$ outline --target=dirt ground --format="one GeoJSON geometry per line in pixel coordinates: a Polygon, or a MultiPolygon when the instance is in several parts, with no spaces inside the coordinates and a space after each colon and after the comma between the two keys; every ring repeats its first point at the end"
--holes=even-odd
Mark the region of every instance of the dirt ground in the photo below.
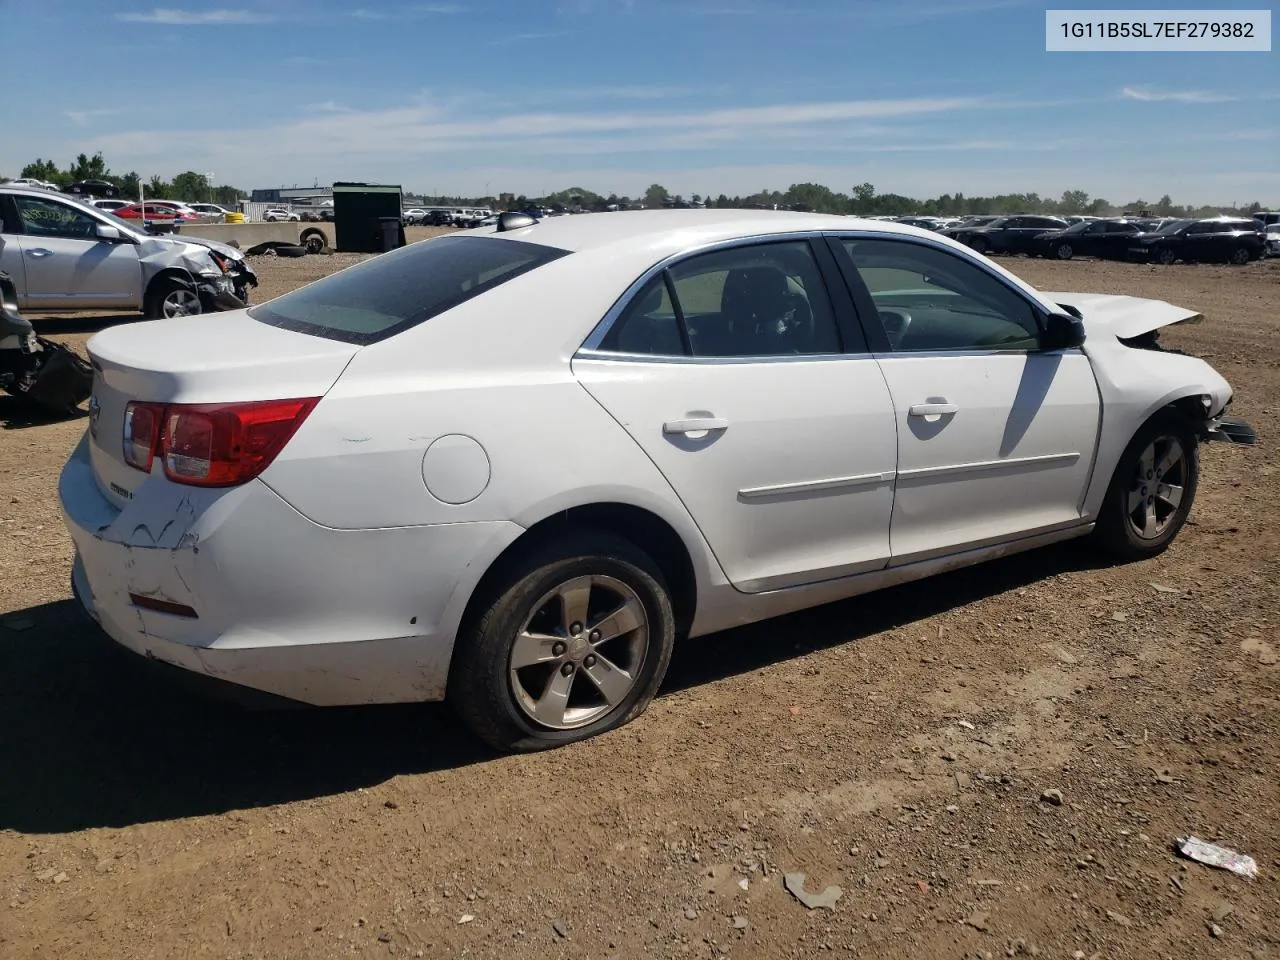
{"type": "MultiPolygon", "coordinates": [[[[664,692],[640,721],[590,743],[533,756],[495,757],[478,746],[442,706],[264,711],[116,648],[79,619],[67,588],[72,552],[57,512],[56,477],[84,422],[31,423],[7,397],[0,402],[0,675],[0,958],[524,957],[1201,957],[1280,958],[1280,462],[1280,260],[1236,268],[1015,260],[1004,261],[1040,288],[1152,296],[1203,310],[1206,322],[1169,331],[1163,342],[1209,359],[1236,387],[1235,411],[1260,429],[1260,447],[1206,447],[1199,495],[1190,523],[1167,554],[1147,562],[1108,567],[1081,545],[1052,548],[695,641],[678,649],[664,692]],[[1260,877],[1252,882],[1175,857],[1171,842],[1190,833],[1254,856],[1260,877]],[[841,887],[833,909],[808,910],[784,888],[783,874],[803,871],[809,891],[841,887]]],[[[258,260],[261,300],[354,261],[349,255],[258,260]]],[[[37,328],[80,346],[105,320],[41,318],[37,328]]]]}

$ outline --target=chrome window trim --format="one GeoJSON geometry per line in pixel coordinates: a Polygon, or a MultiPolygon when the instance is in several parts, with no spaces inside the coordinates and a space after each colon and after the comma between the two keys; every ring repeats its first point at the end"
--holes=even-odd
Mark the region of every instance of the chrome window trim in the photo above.
{"type": "Polygon", "coordinates": [[[695,356],[660,354],[634,353],[602,350],[582,347],[574,355],[573,360],[707,365],[716,364],[751,364],[797,362],[829,362],[874,359],[874,355],[868,352],[854,353],[784,354],[743,355],[739,356],[695,356]]]}
{"type": "Polygon", "coordinates": [[[825,233],[821,229],[802,231],[769,233],[709,242],[669,255],[653,265],[628,287],[597,324],[575,353],[575,358],[589,351],[597,359],[644,359],[657,361],[694,360],[722,361],[744,359],[750,361],[758,361],[767,357],[790,360],[811,358],[820,355],[764,355],[760,357],[704,357],[700,358],[657,354],[626,354],[600,349],[600,345],[614,324],[632,301],[653,278],[672,266],[696,256],[727,249],[771,243],[821,240],[825,233]]]}

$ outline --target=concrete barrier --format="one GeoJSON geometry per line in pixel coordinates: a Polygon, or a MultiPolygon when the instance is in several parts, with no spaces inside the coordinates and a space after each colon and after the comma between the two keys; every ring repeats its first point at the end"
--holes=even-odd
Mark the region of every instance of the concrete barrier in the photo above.
{"type": "Polygon", "coordinates": [[[254,222],[239,224],[215,223],[197,223],[183,224],[178,232],[179,237],[185,235],[221,242],[242,250],[248,250],[263,243],[305,244],[305,238],[318,233],[323,238],[323,246],[331,247],[333,242],[332,223],[272,222],[254,222]]]}

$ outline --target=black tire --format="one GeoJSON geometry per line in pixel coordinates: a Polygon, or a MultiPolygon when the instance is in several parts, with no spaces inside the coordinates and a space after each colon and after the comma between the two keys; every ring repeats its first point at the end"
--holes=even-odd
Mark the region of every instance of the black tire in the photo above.
{"type": "MultiPolygon", "coordinates": [[[[1139,429],[1120,457],[1100,511],[1094,534],[1099,545],[1121,560],[1138,560],[1157,555],[1165,550],[1183,526],[1193,505],[1198,485],[1199,465],[1198,440],[1186,418],[1176,410],[1168,409],[1157,414],[1139,429]],[[1176,440],[1182,447],[1181,496],[1175,509],[1166,515],[1163,526],[1155,536],[1143,536],[1137,530],[1129,510],[1130,496],[1139,497],[1139,490],[1155,492],[1157,478],[1149,478],[1139,487],[1140,460],[1147,448],[1154,445],[1156,466],[1162,457],[1161,451],[1169,449],[1161,441],[1176,440]]],[[[1162,503],[1167,507],[1167,502],[1156,497],[1155,510],[1159,510],[1162,503]]]]}
{"type": "Polygon", "coordinates": [[[304,233],[301,238],[302,243],[308,254],[318,254],[322,252],[326,245],[325,239],[323,234],[317,231],[304,233]]]}
{"type": "MultiPolygon", "coordinates": [[[[480,739],[500,751],[536,751],[580,741],[628,723],[645,710],[665,676],[674,645],[675,623],[671,602],[661,571],[648,555],[628,541],[604,531],[582,530],[559,536],[514,559],[479,595],[458,635],[450,669],[447,698],[453,709],[480,739]],[[628,692],[601,717],[573,729],[558,729],[537,723],[518,702],[510,662],[516,636],[537,612],[536,605],[560,585],[583,576],[605,577],[623,583],[641,603],[647,620],[641,630],[647,643],[628,692]]],[[[594,693],[595,687],[585,680],[581,692],[594,693]]],[[[549,665],[548,679],[560,668],[549,665]]],[[[586,623],[578,636],[586,635],[591,627],[586,623]]],[[[586,662],[572,682],[578,683],[586,662]]]]}
{"type": "Polygon", "coordinates": [[[1055,248],[1055,255],[1060,260],[1068,260],[1072,259],[1074,252],[1070,243],[1060,243],[1055,248]]]}
{"type": "Polygon", "coordinates": [[[307,246],[297,245],[281,245],[274,248],[276,255],[280,257],[296,258],[306,256],[308,252],[307,246]]]}
{"type": "Polygon", "coordinates": [[[1243,265],[1247,264],[1251,261],[1252,257],[1251,251],[1246,247],[1237,247],[1231,254],[1229,259],[1232,264],[1239,265],[1243,265]]]}
{"type": "Polygon", "coordinates": [[[187,294],[193,308],[189,312],[194,315],[202,312],[199,298],[191,283],[174,276],[166,276],[154,280],[147,291],[144,303],[144,317],[153,320],[166,318],[165,302],[173,295],[181,293],[187,294]]]}
{"type": "Polygon", "coordinates": [[[1154,259],[1160,263],[1166,265],[1172,265],[1177,261],[1178,256],[1175,250],[1169,247],[1162,247],[1157,250],[1154,255],[1154,259]]]}
{"type": "Polygon", "coordinates": [[[980,254],[986,254],[990,248],[988,243],[983,237],[976,237],[968,239],[968,245],[971,249],[980,254]]]}

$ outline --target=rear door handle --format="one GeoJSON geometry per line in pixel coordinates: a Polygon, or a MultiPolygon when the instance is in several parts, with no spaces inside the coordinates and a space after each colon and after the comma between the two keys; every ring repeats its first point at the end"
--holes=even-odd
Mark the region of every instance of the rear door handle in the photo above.
{"type": "Polygon", "coordinates": [[[959,409],[958,405],[947,402],[932,402],[912,405],[909,409],[909,416],[922,417],[956,414],[959,409]]]}
{"type": "Polygon", "coordinates": [[[53,251],[46,248],[34,248],[27,251],[30,254],[35,257],[40,258],[53,255],[53,251]]]}
{"type": "Polygon", "coordinates": [[[684,434],[722,430],[728,429],[729,424],[727,420],[720,418],[708,417],[666,421],[662,428],[664,434],[684,434]]]}

